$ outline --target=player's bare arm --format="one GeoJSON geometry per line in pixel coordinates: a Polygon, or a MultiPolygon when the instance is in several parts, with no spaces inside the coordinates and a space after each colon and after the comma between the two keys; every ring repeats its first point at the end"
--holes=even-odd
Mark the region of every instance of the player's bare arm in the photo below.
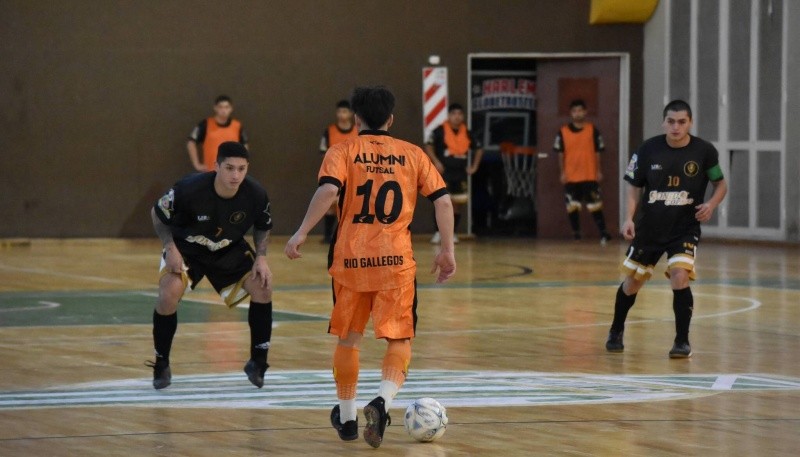
{"type": "Polygon", "coordinates": [[[333,184],[325,183],[318,187],[310,203],[306,214],[300,227],[287,243],[285,250],[287,257],[291,259],[296,259],[301,257],[299,250],[300,246],[304,243],[310,230],[316,225],[325,214],[332,204],[336,202],[339,192],[339,188],[333,184]]]}
{"type": "Polygon", "coordinates": [[[443,283],[452,277],[456,271],[456,263],[454,253],[454,224],[453,207],[451,199],[449,195],[444,195],[433,201],[436,220],[441,236],[441,242],[440,249],[434,259],[433,266],[431,272],[437,276],[436,283],[443,283]]]}
{"type": "Polygon", "coordinates": [[[207,171],[204,165],[200,162],[199,158],[199,154],[197,144],[194,140],[187,140],[187,150],[193,167],[198,171],[203,172],[207,171]]]}
{"type": "Polygon", "coordinates": [[[440,174],[444,172],[444,166],[437,156],[436,156],[434,148],[432,144],[424,144],[424,150],[429,157],[433,163],[435,167],[440,174]]]}
{"type": "Polygon", "coordinates": [[[557,152],[558,156],[558,161],[559,165],[560,175],[559,179],[562,184],[566,184],[567,181],[564,169],[564,153],[563,151],[559,151],[557,152]]]}
{"type": "Polygon", "coordinates": [[[272,274],[266,261],[267,247],[270,231],[268,230],[254,230],[253,236],[254,244],[256,248],[256,256],[252,270],[252,274],[255,279],[261,278],[261,287],[267,287],[271,285],[272,279],[272,274]]]}
{"type": "Polygon", "coordinates": [[[163,248],[165,252],[166,271],[177,274],[181,274],[183,270],[183,258],[175,245],[170,228],[158,218],[153,207],[151,210],[151,217],[155,231],[162,242],[163,248]]]}
{"type": "Polygon", "coordinates": [[[597,174],[596,178],[598,182],[602,182],[603,178],[603,175],[601,169],[602,168],[601,163],[601,155],[599,152],[595,154],[596,158],[596,164],[597,174]]]}
{"type": "Polygon", "coordinates": [[[627,201],[626,212],[626,217],[621,230],[623,237],[627,240],[632,240],[635,236],[635,225],[633,221],[633,218],[639,203],[643,189],[635,186],[628,183],[626,197],[627,201]]]}
{"type": "Polygon", "coordinates": [[[482,148],[478,148],[475,152],[472,158],[471,163],[467,170],[468,174],[472,175],[472,174],[476,173],[480,165],[482,158],[484,152],[482,148]]]}
{"type": "Polygon", "coordinates": [[[722,201],[727,193],[727,182],[723,179],[715,182],[711,182],[713,189],[714,189],[711,197],[708,201],[696,206],[696,219],[701,222],[707,222],[713,216],[713,212],[722,201]]]}

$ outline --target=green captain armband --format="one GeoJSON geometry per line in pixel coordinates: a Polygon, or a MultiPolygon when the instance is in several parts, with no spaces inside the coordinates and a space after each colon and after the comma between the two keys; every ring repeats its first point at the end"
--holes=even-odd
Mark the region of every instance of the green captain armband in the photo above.
{"type": "Polygon", "coordinates": [[[720,167],[719,164],[718,164],[713,167],[707,170],[706,173],[710,181],[715,182],[720,180],[724,178],[724,176],[720,167]]]}

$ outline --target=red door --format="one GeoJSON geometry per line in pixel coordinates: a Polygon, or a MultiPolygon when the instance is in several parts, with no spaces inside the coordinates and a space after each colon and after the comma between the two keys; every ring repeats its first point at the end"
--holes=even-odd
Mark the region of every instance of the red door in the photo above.
{"type": "MultiPolygon", "coordinates": [[[[563,186],[558,179],[560,174],[557,154],[552,151],[553,142],[560,126],[570,121],[568,105],[573,98],[582,98],[587,102],[588,120],[598,128],[604,140],[605,150],[601,156],[601,167],[603,179],[600,183],[604,214],[608,232],[617,237],[618,232],[620,175],[618,171],[620,58],[586,58],[582,59],[537,59],[537,149],[540,155],[537,165],[536,202],[537,216],[537,237],[542,238],[572,238],[572,232],[567,218],[563,186]]],[[[581,230],[585,239],[599,239],[599,234],[594,222],[584,206],[581,212],[581,230]]]]}

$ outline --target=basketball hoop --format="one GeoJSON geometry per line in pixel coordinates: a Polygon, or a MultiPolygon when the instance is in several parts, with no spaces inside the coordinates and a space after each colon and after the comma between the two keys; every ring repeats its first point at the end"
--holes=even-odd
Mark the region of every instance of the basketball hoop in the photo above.
{"type": "Polygon", "coordinates": [[[500,150],[507,182],[507,194],[512,197],[524,197],[533,200],[535,195],[535,175],[536,151],[534,147],[524,146],[518,146],[508,142],[500,143],[500,150]]]}

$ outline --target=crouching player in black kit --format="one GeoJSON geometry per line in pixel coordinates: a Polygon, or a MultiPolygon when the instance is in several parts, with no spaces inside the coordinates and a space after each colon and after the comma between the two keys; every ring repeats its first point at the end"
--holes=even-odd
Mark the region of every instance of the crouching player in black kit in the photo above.
{"type": "Polygon", "coordinates": [[[153,385],[155,389],[163,389],[171,384],[169,353],[177,326],[177,305],[189,285],[193,289],[205,275],[230,309],[251,296],[248,319],[251,334],[250,359],[243,368],[251,383],[260,388],[263,384],[272,329],[272,275],[266,260],[267,241],[272,224],[269,199],[265,190],[257,181],[247,175],[249,160],[248,149],[236,142],[226,142],[219,145],[215,171],[192,175],[179,181],[155,205],[151,212],[154,228],[163,243],[158,300],[153,315],[153,334],[156,360],[147,364],[154,369],[153,385]],[[245,241],[244,234],[254,226],[253,237],[256,251],[245,241]]]}
{"type": "Polygon", "coordinates": [[[625,239],[633,240],[621,267],[626,277],[616,293],[614,317],[605,348],[611,352],[622,352],[624,324],[628,312],[635,302],[637,293],[651,275],[655,265],[663,254],[667,254],[668,262],[666,274],[670,281],[673,294],[676,334],[673,347],[669,353],[670,358],[688,358],[693,354],[688,340],[689,328],[694,306],[689,281],[695,279],[695,256],[701,233],[700,223],[708,221],[727,193],[727,185],[719,165],[718,152],[712,144],[689,134],[692,123],[691,108],[685,101],[677,100],[668,103],[663,112],[665,134],[647,139],[631,158],[624,179],[629,183],[627,195],[627,215],[621,231],[625,239]],[[709,181],[713,187],[713,193],[707,202],[703,202],[709,181]],[[638,220],[634,223],[633,216],[641,200],[638,220]]]}

